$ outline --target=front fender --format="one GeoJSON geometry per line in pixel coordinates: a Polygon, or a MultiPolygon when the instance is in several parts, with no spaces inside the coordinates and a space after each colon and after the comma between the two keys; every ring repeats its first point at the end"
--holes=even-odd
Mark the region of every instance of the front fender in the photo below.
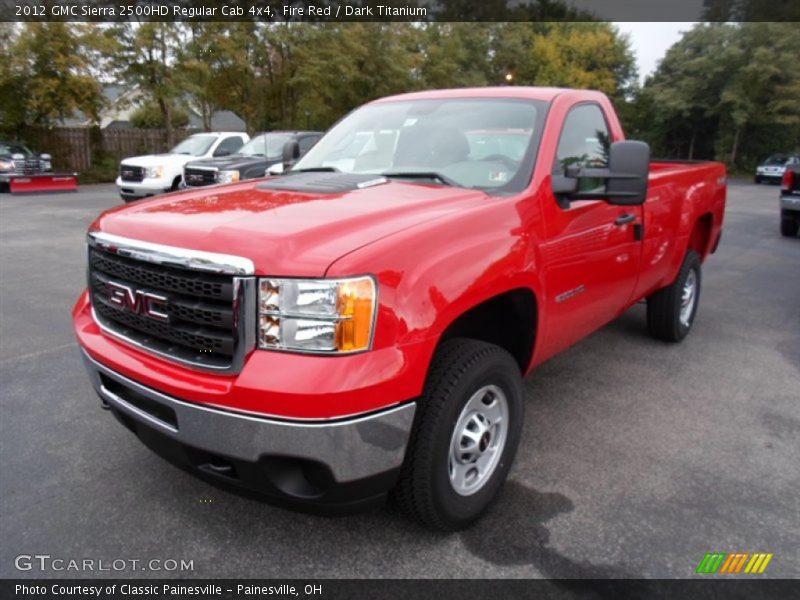
{"type": "Polygon", "coordinates": [[[431,221],[379,240],[335,261],[327,271],[326,276],[340,276],[359,273],[371,273],[377,277],[379,284],[379,307],[374,344],[375,348],[418,343],[424,340],[437,340],[452,322],[471,308],[499,294],[521,288],[531,289],[537,299],[541,298],[541,283],[538,273],[538,257],[530,228],[523,227],[516,203],[510,199],[490,199],[496,203],[431,221]]]}

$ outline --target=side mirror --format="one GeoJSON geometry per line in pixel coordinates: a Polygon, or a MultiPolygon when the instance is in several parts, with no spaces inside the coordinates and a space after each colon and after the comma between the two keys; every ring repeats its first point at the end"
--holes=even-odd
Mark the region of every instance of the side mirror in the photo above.
{"type": "Polygon", "coordinates": [[[213,154],[214,157],[222,157],[231,155],[231,151],[227,149],[219,148],[213,154]]]}
{"type": "Polygon", "coordinates": [[[586,168],[575,166],[568,167],[563,175],[553,175],[552,180],[552,190],[561,205],[568,205],[570,200],[591,199],[600,199],[615,205],[640,205],[645,202],[648,184],[650,157],[649,145],[639,141],[621,141],[610,144],[607,168],[586,168]],[[580,180],[603,180],[606,185],[595,190],[581,190],[580,180]]]}
{"type": "Polygon", "coordinates": [[[284,167],[282,163],[276,163],[268,167],[266,171],[266,175],[273,176],[281,175],[284,171],[284,167]]]}
{"type": "Polygon", "coordinates": [[[282,155],[282,163],[283,171],[288,171],[300,156],[300,152],[299,145],[296,139],[292,139],[284,143],[282,155]]]}

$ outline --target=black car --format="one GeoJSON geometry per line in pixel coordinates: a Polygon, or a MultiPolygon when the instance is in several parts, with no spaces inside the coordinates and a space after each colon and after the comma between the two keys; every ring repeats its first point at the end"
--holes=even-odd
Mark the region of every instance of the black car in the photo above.
{"type": "Polygon", "coordinates": [[[183,181],[186,187],[196,187],[222,183],[228,183],[265,176],[266,171],[270,166],[281,162],[286,143],[295,140],[299,147],[300,156],[304,155],[322,136],[322,132],[304,131],[276,131],[255,136],[234,155],[189,162],[184,167],[183,181]]]}

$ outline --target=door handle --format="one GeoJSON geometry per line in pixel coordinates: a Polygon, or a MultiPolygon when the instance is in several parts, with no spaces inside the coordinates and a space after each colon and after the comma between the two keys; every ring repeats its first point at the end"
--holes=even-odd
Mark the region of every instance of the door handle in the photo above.
{"type": "Polygon", "coordinates": [[[615,225],[622,225],[627,224],[633,222],[636,218],[636,214],[628,213],[618,216],[615,221],[615,225]]]}

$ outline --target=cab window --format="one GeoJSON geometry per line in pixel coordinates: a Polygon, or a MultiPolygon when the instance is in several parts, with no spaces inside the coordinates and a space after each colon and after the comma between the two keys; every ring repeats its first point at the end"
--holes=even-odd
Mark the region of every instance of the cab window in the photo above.
{"type": "Polygon", "coordinates": [[[610,142],[609,130],[602,111],[598,105],[592,104],[584,104],[572,109],[565,120],[557,150],[554,171],[562,172],[569,166],[575,164],[582,166],[595,168],[607,167],[610,142]]]}
{"type": "MultiPolygon", "coordinates": [[[[590,168],[604,168],[608,166],[608,154],[611,140],[609,130],[601,108],[595,104],[583,104],[572,108],[566,117],[557,149],[555,163],[553,169],[554,173],[564,173],[567,167],[574,165],[590,168]]],[[[600,179],[581,178],[580,183],[580,191],[597,191],[603,189],[604,181],[600,179]]]]}
{"type": "Polygon", "coordinates": [[[229,155],[234,154],[243,146],[244,142],[243,138],[238,136],[231,136],[223,140],[216,149],[214,153],[215,156],[229,155]]]}

